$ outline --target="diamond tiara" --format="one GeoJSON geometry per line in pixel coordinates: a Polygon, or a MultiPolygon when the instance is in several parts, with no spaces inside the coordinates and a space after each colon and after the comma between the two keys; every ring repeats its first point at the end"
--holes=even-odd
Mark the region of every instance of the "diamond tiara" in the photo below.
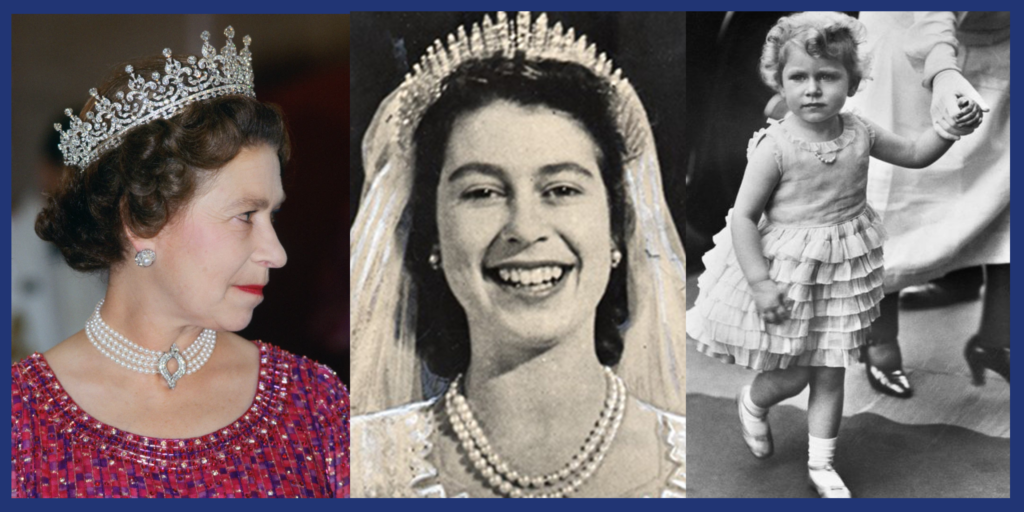
{"type": "Polygon", "coordinates": [[[605,53],[599,53],[593,43],[588,43],[585,34],[577,38],[574,28],[564,29],[560,21],[549,27],[548,16],[542,13],[531,22],[531,12],[520,12],[513,18],[502,12],[497,12],[494,21],[486,14],[481,23],[474,23],[468,30],[463,24],[443,42],[438,38],[406,77],[399,88],[398,120],[401,124],[397,132],[398,142],[405,148],[411,148],[413,134],[426,110],[441,96],[443,80],[464,62],[498,56],[512,59],[520,52],[527,61],[552,60],[575,63],[585,67],[609,83],[615,92],[614,113],[626,143],[627,156],[637,154],[647,138],[643,126],[647,118],[633,89],[605,53]]]}
{"type": "Polygon", "coordinates": [[[164,49],[162,53],[167,60],[163,75],[154,71],[149,79],[135,74],[132,65],[125,66],[125,72],[130,75],[126,91],[117,91],[113,100],[99,95],[95,87],[88,92],[94,100],[93,108],[86,113],[84,122],[70,108],[64,111],[71,118],[70,127],[65,131],[59,123],[54,125],[60,136],[59,148],[64,156],[64,164],[78,168],[83,171],[102,154],[116,147],[121,143],[123,135],[133,128],[157,119],[168,119],[179,113],[191,103],[225,95],[240,94],[255,98],[249,36],[243,38],[244,48],[239,52],[233,42],[234,29],[229,25],[224,31],[227,41],[220,53],[209,43],[210,32],[205,31],[200,35],[203,42],[202,57],[188,56],[185,62],[172,58],[171,49],[164,49]]]}

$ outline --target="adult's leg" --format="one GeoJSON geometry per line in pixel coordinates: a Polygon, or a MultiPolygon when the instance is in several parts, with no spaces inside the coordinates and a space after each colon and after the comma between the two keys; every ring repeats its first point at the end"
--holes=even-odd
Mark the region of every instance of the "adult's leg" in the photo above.
{"type": "Polygon", "coordinates": [[[999,264],[1001,265],[985,265],[986,281],[981,322],[978,332],[979,338],[979,345],[996,348],[1010,347],[1010,264],[999,264]]]}
{"type": "Polygon", "coordinates": [[[900,348],[898,344],[899,328],[899,293],[895,292],[885,295],[880,305],[881,315],[871,326],[871,334],[872,344],[868,346],[867,351],[866,363],[871,364],[883,371],[888,372],[902,369],[902,358],[900,348]]]}
{"type": "Polygon", "coordinates": [[[981,323],[977,334],[969,340],[964,351],[965,357],[972,374],[974,385],[981,385],[985,383],[985,369],[999,373],[1008,383],[1010,379],[1010,338],[1009,334],[1010,310],[1010,273],[1009,264],[986,266],[986,284],[981,323]]]}

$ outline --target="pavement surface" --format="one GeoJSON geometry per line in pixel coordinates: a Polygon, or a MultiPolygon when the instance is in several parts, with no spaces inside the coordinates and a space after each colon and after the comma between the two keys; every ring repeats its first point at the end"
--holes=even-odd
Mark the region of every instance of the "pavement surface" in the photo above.
{"type": "MultiPolygon", "coordinates": [[[[987,385],[974,388],[962,353],[965,341],[977,330],[981,309],[980,300],[939,309],[919,311],[901,311],[901,343],[905,366],[916,395],[906,400],[880,395],[869,386],[862,365],[847,369],[844,413],[835,465],[855,497],[1010,497],[1010,385],[993,372],[987,372],[987,385]]],[[[742,441],[734,401],[737,390],[752,380],[756,372],[717,361],[696,352],[694,340],[687,338],[687,435],[688,497],[817,497],[806,482],[807,440],[806,414],[808,391],[772,408],[770,418],[776,445],[775,455],[767,460],[755,460],[742,441]]],[[[689,276],[687,290],[690,308],[698,293],[696,276],[689,276]]]]}

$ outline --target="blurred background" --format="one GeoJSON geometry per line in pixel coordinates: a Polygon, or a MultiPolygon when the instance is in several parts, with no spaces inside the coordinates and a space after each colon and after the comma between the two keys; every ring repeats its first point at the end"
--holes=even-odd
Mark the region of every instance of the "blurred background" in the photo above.
{"type": "Polygon", "coordinates": [[[209,30],[214,47],[223,47],[225,26],[233,25],[239,47],[243,36],[251,35],[256,92],[259,99],[282,107],[292,137],[292,159],[284,174],[284,186],[288,199],[277,218],[276,229],[289,257],[288,265],[271,273],[271,281],[249,327],[239,334],[250,339],[261,339],[330,366],[348,383],[347,298],[348,278],[343,269],[347,244],[342,216],[348,146],[345,122],[349,114],[349,15],[16,15],[12,16],[12,358],[16,360],[34,351],[44,351],[80,329],[103,293],[105,275],[79,275],[66,267],[55,248],[37,238],[32,227],[47,190],[62,172],[54,122],[65,122],[64,108],[79,111],[88,97],[87,92],[122,62],[172,49],[176,55],[201,52],[200,32],[209,30]]]}

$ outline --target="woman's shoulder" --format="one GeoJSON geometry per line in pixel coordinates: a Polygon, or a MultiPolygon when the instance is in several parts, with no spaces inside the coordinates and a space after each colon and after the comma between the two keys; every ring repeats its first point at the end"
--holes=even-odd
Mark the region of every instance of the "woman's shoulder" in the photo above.
{"type": "Polygon", "coordinates": [[[429,459],[433,446],[433,435],[435,427],[433,412],[436,399],[413,403],[373,413],[354,416],[352,420],[351,460],[354,470],[352,476],[352,496],[359,497],[425,496],[439,491],[440,487],[431,483],[438,473],[429,459]]]}
{"type": "Polygon", "coordinates": [[[686,427],[685,416],[667,411],[638,400],[639,407],[653,416],[658,437],[664,448],[667,458],[665,469],[664,482],[661,487],[661,497],[686,497],[686,427]]]}
{"type": "Polygon", "coordinates": [[[35,402],[34,397],[39,397],[41,393],[48,392],[56,381],[54,374],[50,369],[43,354],[36,352],[16,363],[12,364],[12,419],[15,415],[16,410],[28,409],[28,403],[35,402]]]}
{"type": "Polygon", "coordinates": [[[297,355],[275,345],[261,341],[253,341],[260,354],[261,381],[266,377],[265,373],[272,372],[275,380],[302,393],[312,393],[323,399],[328,399],[334,402],[343,402],[347,405],[349,400],[348,391],[334,370],[305,356],[297,355]]]}
{"type": "Polygon", "coordinates": [[[408,404],[372,413],[356,415],[352,418],[353,426],[365,429],[394,428],[398,426],[411,427],[427,425],[427,420],[432,417],[432,409],[438,400],[434,398],[429,400],[408,404]]]}

